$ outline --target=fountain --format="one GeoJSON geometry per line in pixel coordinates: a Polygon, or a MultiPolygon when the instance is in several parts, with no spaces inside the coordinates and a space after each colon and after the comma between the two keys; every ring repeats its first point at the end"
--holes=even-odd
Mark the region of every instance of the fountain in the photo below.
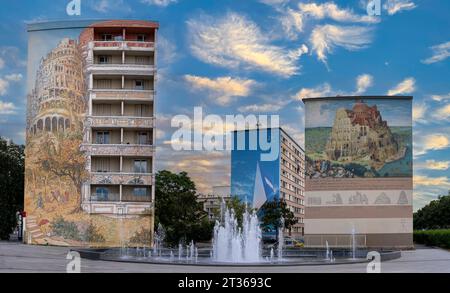
{"type": "Polygon", "coordinates": [[[352,259],[355,260],[356,258],[356,241],[355,232],[355,228],[353,225],[351,234],[352,236],[352,259]]]}
{"type": "Polygon", "coordinates": [[[217,220],[214,229],[213,250],[213,261],[218,262],[249,263],[256,263],[262,261],[261,252],[261,231],[258,219],[256,213],[245,212],[243,216],[243,224],[241,229],[239,226],[234,211],[226,208],[223,214],[223,222],[217,220]]]}
{"type": "MultiPolygon", "coordinates": [[[[121,241],[121,247],[117,249],[104,249],[100,250],[91,249],[77,250],[84,257],[91,257],[97,253],[96,259],[100,259],[108,261],[117,261],[164,264],[199,265],[210,265],[223,266],[232,265],[253,266],[278,265],[282,266],[287,265],[318,264],[352,262],[367,262],[366,258],[357,258],[356,249],[356,231],[354,226],[351,233],[351,251],[347,248],[332,247],[336,250],[331,250],[328,241],[325,241],[325,248],[317,248],[313,247],[307,248],[285,247],[285,241],[283,233],[284,220],[280,218],[280,225],[277,236],[278,240],[277,245],[269,244],[263,245],[261,228],[256,212],[246,210],[242,217],[242,225],[240,225],[233,209],[227,209],[224,202],[221,208],[220,218],[216,221],[213,232],[212,247],[205,246],[199,249],[194,242],[180,243],[177,248],[164,247],[166,231],[160,224],[156,230],[152,249],[145,246],[131,248],[126,241],[121,241]]],[[[126,232],[120,224],[120,235],[125,237],[126,232]]]]}

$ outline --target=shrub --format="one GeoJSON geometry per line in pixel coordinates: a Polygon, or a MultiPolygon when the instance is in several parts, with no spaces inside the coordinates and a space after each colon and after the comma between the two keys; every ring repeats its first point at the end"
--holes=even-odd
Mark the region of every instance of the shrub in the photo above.
{"type": "Polygon", "coordinates": [[[63,217],[59,216],[53,221],[51,225],[51,229],[54,234],[61,237],[65,239],[77,240],[81,240],[81,237],[77,227],[75,223],[73,222],[66,221],[63,217]]]}
{"type": "Polygon", "coordinates": [[[439,230],[420,230],[414,231],[413,237],[415,242],[420,244],[424,244],[428,246],[436,246],[448,249],[450,249],[450,229],[443,229],[439,230]]]}
{"type": "Polygon", "coordinates": [[[91,223],[86,229],[82,237],[84,241],[96,243],[100,243],[105,242],[105,240],[104,236],[99,233],[96,226],[91,223]]]}

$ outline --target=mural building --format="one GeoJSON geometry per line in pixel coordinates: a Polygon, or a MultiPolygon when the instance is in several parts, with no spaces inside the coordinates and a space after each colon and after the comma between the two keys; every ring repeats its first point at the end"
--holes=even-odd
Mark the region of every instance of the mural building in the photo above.
{"type": "Polygon", "coordinates": [[[25,241],[30,244],[44,244],[69,246],[116,247],[130,245],[150,245],[153,231],[154,173],[154,112],[155,48],[157,23],[146,21],[106,21],[97,23],[85,22],[50,22],[29,24],[29,38],[26,157],[25,206],[27,213],[25,241]]]}
{"type": "Polygon", "coordinates": [[[339,97],[304,99],[305,107],[306,197],[305,231],[307,245],[314,246],[323,246],[327,241],[330,246],[351,246],[352,241],[356,238],[357,245],[371,247],[395,247],[408,248],[412,247],[412,188],[412,97],[339,97]]]}

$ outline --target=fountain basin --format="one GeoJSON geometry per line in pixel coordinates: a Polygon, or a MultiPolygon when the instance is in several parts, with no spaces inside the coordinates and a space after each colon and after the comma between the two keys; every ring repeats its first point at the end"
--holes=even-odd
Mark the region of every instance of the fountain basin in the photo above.
{"type": "MultiPolygon", "coordinates": [[[[235,267],[250,266],[296,266],[331,265],[365,263],[370,262],[366,258],[368,250],[358,250],[355,259],[353,259],[351,250],[345,249],[338,249],[333,251],[335,259],[336,260],[332,261],[325,259],[326,250],[322,249],[286,249],[283,253],[283,257],[280,261],[278,258],[269,259],[269,255],[267,251],[263,251],[263,256],[261,261],[255,262],[223,262],[217,261],[209,257],[211,249],[199,249],[197,258],[188,259],[184,256],[178,259],[177,250],[165,249],[161,252],[160,256],[149,256],[145,252],[130,248],[130,253],[122,256],[120,248],[112,248],[110,249],[72,249],[79,253],[82,258],[86,259],[118,262],[169,265],[202,266],[231,266],[235,267]]],[[[401,257],[401,251],[380,251],[381,261],[396,259],[401,257]]]]}

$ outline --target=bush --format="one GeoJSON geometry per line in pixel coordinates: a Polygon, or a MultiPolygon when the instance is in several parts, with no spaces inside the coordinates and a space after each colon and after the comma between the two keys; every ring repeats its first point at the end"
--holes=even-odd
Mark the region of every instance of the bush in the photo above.
{"type": "Polygon", "coordinates": [[[442,229],[440,230],[428,230],[414,231],[413,238],[414,236],[414,242],[421,244],[423,244],[429,246],[436,246],[448,249],[450,249],[450,229],[442,229]]]}
{"type": "Polygon", "coordinates": [[[66,221],[63,217],[60,216],[55,219],[51,225],[52,232],[56,235],[61,237],[65,239],[77,240],[81,240],[82,237],[81,237],[77,227],[75,223],[73,222],[66,221]]]}
{"type": "Polygon", "coordinates": [[[105,242],[105,240],[104,236],[99,233],[97,227],[91,223],[87,228],[82,237],[84,241],[96,243],[100,243],[105,242]]]}

